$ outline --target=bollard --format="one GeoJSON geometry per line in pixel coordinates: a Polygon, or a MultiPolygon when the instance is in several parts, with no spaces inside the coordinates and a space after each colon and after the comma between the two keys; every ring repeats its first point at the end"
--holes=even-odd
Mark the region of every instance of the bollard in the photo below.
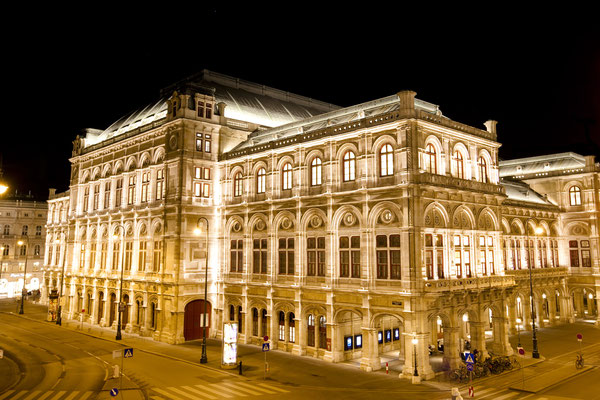
{"type": "Polygon", "coordinates": [[[458,388],[452,388],[452,400],[463,400],[463,397],[462,397],[458,388]]]}
{"type": "Polygon", "coordinates": [[[389,374],[389,366],[387,361],[386,364],[386,374],[389,374]]]}
{"type": "Polygon", "coordinates": [[[242,361],[240,361],[238,365],[239,367],[239,375],[242,375],[242,361]]]}
{"type": "Polygon", "coordinates": [[[113,378],[119,378],[120,375],[119,370],[119,365],[115,365],[117,364],[113,365],[113,378]]]}

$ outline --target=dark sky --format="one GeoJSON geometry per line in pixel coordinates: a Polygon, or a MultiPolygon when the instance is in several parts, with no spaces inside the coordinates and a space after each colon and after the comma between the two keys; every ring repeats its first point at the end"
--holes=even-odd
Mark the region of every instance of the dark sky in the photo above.
{"type": "Polygon", "coordinates": [[[569,151],[600,156],[600,30],[591,10],[558,10],[553,16],[534,9],[442,9],[432,4],[391,7],[374,4],[371,10],[366,5],[324,8],[321,4],[306,2],[283,8],[217,6],[203,5],[194,8],[178,3],[165,3],[155,7],[147,3],[136,8],[112,10],[99,7],[87,10],[53,5],[47,9],[25,10],[10,16],[15,25],[2,27],[4,60],[9,70],[4,81],[5,114],[0,151],[3,157],[4,179],[21,192],[31,192],[45,200],[48,187],[67,190],[72,141],[83,128],[106,128],[116,119],[158,97],[160,89],[204,68],[346,107],[409,89],[416,91],[419,98],[439,105],[446,117],[481,128],[485,119],[498,119],[499,141],[503,144],[499,155],[505,159],[569,151]]]}

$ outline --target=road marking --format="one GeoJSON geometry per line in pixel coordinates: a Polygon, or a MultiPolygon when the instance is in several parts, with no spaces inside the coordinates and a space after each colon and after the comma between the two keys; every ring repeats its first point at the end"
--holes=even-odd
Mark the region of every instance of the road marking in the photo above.
{"type": "Polygon", "coordinates": [[[57,400],[61,397],[67,392],[65,391],[60,391],[50,400],[57,400]]]}
{"type": "MultiPolygon", "coordinates": [[[[198,399],[196,395],[192,395],[187,393],[182,390],[178,389],[175,387],[170,387],[166,388],[169,389],[184,396],[194,400],[198,399]]],[[[198,393],[205,397],[212,400],[216,400],[218,398],[211,395],[204,393],[200,393],[202,392],[198,393]]]]}
{"type": "Polygon", "coordinates": [[[79,391],[75,391],[73,392],[66,398],[63,400],[71,400],[79,394],[79,391]]]}
{"type": "Polygon", "coordinates": [[[5,394],[0,395],[0,400],[2,400],[9,396],[10,395],[16,391],[14,390],[10,390],[4,393],[5,394]]]}
{"type": "MultiPolygon", "coordinates": [[[[241,393],[240,393],[230,388],[220,387],[219,384],[212,384],[210,385],[215,387],[220,391],[225,391],[231,393],[236,396],[244,397],[248,395],[241,393]]],[[[198,386],[200,385],[195,385],[198,386]]]]}
{"type": "MultiPolygon", "coordinates": [[[[225,394],[216,390],[209,388],[205,387],[207,386],[196,385],[196,386],[201,388],[202,390],[209,391],[222,397],[229,398],[233,397],[228,394],[225,394]]],[[[189,386],[181,386],[184,388],[195,393],[204,394],[196,389],[193,388],[189,386]]]]}
{"type": "Polygon", "coordinates": [[[289,391],[264,383],[260,383],[257,385],[261,386],[284,393],[289,393],[289,391]]]}
{"type": "Polygon", "coordinates": [[[84,400],[88,398],[93,392],[92,391],[88,391],[83,394],[83,396],[78,400],[84,400]]]}
{"type": "Polygon", "coordinates": [[[42,392],[39,390],[35,390],[37,391],[34,391],[28,396],[23,400],[31,400],[40,393],[42,392]]]}
{"type": "Polygon", "coordinates": [[[39,398],[36,400],[43,400],[47,397],[51,395],[53,392],[54,391],[49,391],[45,393],[39,398]]]}
{"type": "Polygon", "coordinates": [[[234,384],[238,385],[242,385],[242,387],[248,387],[251,389],[253,389],[260,390],[268,394],[276,394],[277,392],[269,390],[265,388],[260,388],[249,384],[244,382],[237,382],[234,384]]]}
{"type": "Polygon", "coordinates": [[[517,392],[511,392],[503,396],[499,397],[498,397],[494,400],[503,400],[508,399],[515,396],[519,395],[519,393],[517,392]]]}
{"type": "Polygon", "coordinates": [[[265,393],[258,392],[250,389],[249,389],[242,387],[237,387],[235,383],[229,382],[223,382],[220,384],[225,385],[235,388],[237,390],[255,395],[261,395],[265,393]]]}
{"type": "Polygon", "coordinates": [[[15,396],[11,398],[11,400],[15,400],[19,398],[28,393],[28,391],[20,391],[20,392],[15,395],[15,396]]]}
{"type": "Polygon", "coordinates": [[[165,396],[174,400],[185,400],[181,398],[173,395],[172,395],[168,392],[159,388],[153,388],[152,390],[156,391],[156,392],[161,394],[165,396]]]}

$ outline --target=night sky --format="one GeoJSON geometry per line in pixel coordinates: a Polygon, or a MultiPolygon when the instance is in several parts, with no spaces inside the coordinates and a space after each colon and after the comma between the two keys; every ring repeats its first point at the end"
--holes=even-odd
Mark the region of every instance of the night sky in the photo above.
{"type": "Polygon", "coordinates": [[[600,162],[600,28],[592,10],[558,10],[555,15],[541,13],[537,10],[476,9],[479,15],[464,14],[465,10],[450,9],[421,5],[365,9],[367,5],[323,8],[319,3],[301,3],[288,9],[253,6],[199,6],[192,8],[179,3],[162,3],[158,7],[147,3],[137,9],[115,10],[100,9],[84,10],[51,5],[48,9],[24,10],[4,17],[16,23],[3,26],[4,82],[5,111],[1,145],[4,179],[20,192],[31,192],[41,200],[46,200],[49,186],[64,192],[68,187],[72,141],[84,128],[106,129],[114,120],[158,98],[160,89],[205,68],[246,80],[346,107],[408,89],[416,91],[418,98],[440,105],[444,116],[483,129],[485,119],[498,119],[498,140],[502,143],[500,158],[506,159],[569,151],[595,155],[600,162]]]}

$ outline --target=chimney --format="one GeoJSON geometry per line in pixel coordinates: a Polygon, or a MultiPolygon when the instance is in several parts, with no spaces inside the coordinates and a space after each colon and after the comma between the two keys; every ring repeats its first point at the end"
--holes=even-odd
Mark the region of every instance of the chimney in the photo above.
{"type": "Polygon", "coordinates": [[[497,134],[496,125],[497,125],[497,121],[493,120],[487,120],[484,124],[486,128],[487,131],[492,134],[495,135],[497,134]]]}
{"type": "Polygon", "coordinates": [[[49,199],[51,199],[55,196],[56,190],[55,188],[49,188],[49,199]]]}
{"type": "Polygon", "coordinates": [[[408,90],[404,91],[402,91],[397,93],[397,94],[399,98],[400,108],[404,110],[414,110],[415,106],[414,104],[416,93],[416,92],[408,90]]]}

